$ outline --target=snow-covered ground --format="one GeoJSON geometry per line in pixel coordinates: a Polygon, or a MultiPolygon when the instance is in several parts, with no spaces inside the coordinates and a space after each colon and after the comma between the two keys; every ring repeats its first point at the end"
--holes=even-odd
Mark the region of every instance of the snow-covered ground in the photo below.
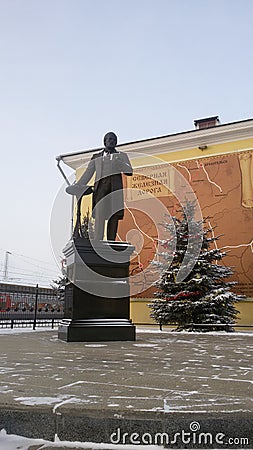
{"type": "Polygon", "coordinates": [[[243,332],[226,333],[222,331],[205,333],[193,332],[185,332],[177,333],[167,329],[161,332],[158,327],[137,327],[137,338],[136,342],[126,342],[66,343],[58,340],[57,330],[41,328],[35,331],[29,328],[0,329],[2,349],[0,360],[0,390],[2,402],[34,407],[41,405],[49,405],[53,408],[74,404],[79,409],[84,407],[96,410],[106,408],[118,414],[118,410],[130,411],[170,412],[245,412],[252,411],[248,390],[252,387],[252,332],[243,332]],[[45,383],[45,372],[48,378],[45,383]]]}
{"type": "Polygon", "coordinates": [[[51,327],[37,327],[34,331],[32,327],[14,327],[12,330],[9,326],[9,328],[0,328],[0,335],[4,335],[11,334],[11,335],[15,334],[19,334],[32,332],[33,333],[37,332],[50,331],[54,332],[57,330],[56,326],[53,330],[51,327]]]}
{"type": "Polygon", "coordinates": [[[160,450],[164,448],[163,446],[149,445],[131,445],[113,444],[97,443],[85,442],[87,443],[76,442],[60,441],[56,435],[55,442],[46,441],[42,439],[30,439],[22,436],[12,435],[7,434],[3,428],[0,432],[0,450],[29,450],[31,447],[35,450],[46,450],[47,448],[64,449],[62,448],[71,449],[84,449],[95,450],[99,449],[104,450],[121,450],[123,447],[127,450],[136,450],[137,447],[140,450],[160,450]]]}
{"type": "MultiPolygon", "coordinates": [[[[168,329],[160,331],[158,327],[137,327],[137,340],[133,342],[114,342],[66,343],[58,340],[57,329],[39,328],[35,331],[31,328],[0,329],[1,352],[0,359],[0,383],[1,403],[11,405],[16,409],[30,411],[42,406],[52,414],[63,415],[72,408],[80,412],[84,409],[95,411],[107,410],[118,420],[130,411],[150,414],[163,413],[167,416],[173,413],[210,413],[249,414],[252,410],[250,395],[252,384],[252,332],[244,331],[231,333],[219,332],[200,333],[188,332],[175,333],[168,329]]],[[[52,448],[121,450],[142,449],[161,449],[162,447],[148,445],[98,444],[85,441],[95,439],[93,435],[88,436],[85,429],[82,434],[73,434],[73,439],[79,439],[83,442],[60,442],[56,436],[55,443],[39,439],[32,439],[8,434],[3,429],[0,433],[0,450],[34,450],[52,448]]],[[[72,439],[71,435],[60,434],[56,427],[54,431],[64,438],[72,439]]],[[[1,427],[9,430],[7,423],[2,422],[1,427]]],[[[20,433],[20,429],[9,428],[15,433],[20,433]]],[[[33,436],[30,429],[23,434],[33,436]]],[[[101,441],[108,440],[103,433],[101,441]]],[[[42,435],[50,440],[51,435],[42,435]]]]}
{"type": "MultiPolygon", "coordinates": [[[[46,331],[57,332],[57,327],[52,328],[50,327],[37,327],[34,331],[32,327],[14,327],[13,329],[9,328],[0,328],[0,335],[12,334],[18,334],[32,332],[30,333],[39,332],[44,332],[46,331]]],[[[206,333],[184,331],[176,333],[178,336],[186,334],[187,335],[193,335],[200,336],[201,334],[205,336],[212,335],[218,335],[225,336],[223,335],[232,336],[249,336],[253,337],[253,328],[248,330],[240,331],[236,331],[231,334],[224,331],[213,331],[206,333]]],[[[138,335],[139,333],[144,334],[146,333],[151,334],[155,334],[159,335],[164,334],[171,334],[175,332],[171,329],[165,327],[161,332],[158,326],[153,326],[137,326],[136,328],[138,335]]]]}

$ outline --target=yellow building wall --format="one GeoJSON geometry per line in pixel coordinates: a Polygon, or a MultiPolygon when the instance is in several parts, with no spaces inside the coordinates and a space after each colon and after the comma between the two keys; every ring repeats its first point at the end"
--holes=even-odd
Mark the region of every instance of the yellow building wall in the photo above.
{"type": "Polygon", "coordinates": [[[202,158],[206,156],[214,156],[223,154],[232,153],[242,150],[248,150],[252,149],[253,145],[253,138],[245,140],[241,140],[230,142],[212,145],[208,145],[206,150],[201,150],[197,147],[181,151],[166,153],[168,154],[163,154],[157,155],[166,161],[172,162],[173,161],[186,160],[194,158],[202,158]]]}
{"type": "Polygon", "coordinates": [[[138,298],[131,298],[130,305],[130,317],[132,321],[136,324],[155,324],[155,322],[150,318],[150,314],[151,310],[148,306],[152,299],[138,298]]]}
{"type": "MultiPolygon", "coordinates": [[[[158,161],[171,163],[184,162],[206,158],[216,157],[220,155],[231,155],[245,151],[249,151],[253,149],[253,138],[249,139],[241,140],[213,145],[208,145],[207,149],[203,151],[196,147],[196,148],[178,151],[163,153],[153,156],[143,157],[133,160],[133,165],[138,173],[138,167],[143,167],[158,163],[158,161]]],[[[131,301],[130,312],[132,321],[137,324],[151,324],[155,325],[155,323],[150,317],[150,309],[147,305],[151,302],[152,298],[132,298],[131,301]]],[[[236,307],[239,311],[237,324],[240,326],[253,326],[253,299],[251,294],[245,300],[237,304],[236,307]]],[[[245,214],[248,214],[248,231],[253,228],[252,226],[253,220],[253,207],[248,210],[244,210],[245,214]]],[[[249,265],[249,273],[252,278],[253,268],[253,262],[251,258],[251,265],[249,265]]],[[[231,187],[233,182],[233,173],[231,173],[231,187]]],[[[252,171],[253,169],[253,153],[252,155],[252,171]]],[[[231,222],[231,229],[235,225],[231,222]]],[[[236,232],[240,234],[240,228],[236,232]]],[[[218,234],[222,232],[222,230],[218,230],[218,234]]],[[[232,239],[228,239],[232,245],[232,239]]],[[[253,182],[253,172],[252,175],[252,184],[253,182]]],[[[252,293],[252,286],[250,291],[252,293]]]]}
{"type": "Polygon", "coordinates": [[[253,326],[253,299],[245,299],[245,301],[243,301],[235,305],[236,307],[239,311],[237,324],[240,326],[247,325],[253,326]]]}
{"type": "MultiPolygon", "coordinates": [[[[133,160],[132,163],[134,167],[142,166],[150,164],[154,164],[156,158],[170,163],[184,161],[194,159],[202,158],[210,156],[215,156],[219,155],[232,153],[236,153],[243,150],[248,150],[253,149],[253,138],[249,138],[251,139],[240,140],[207,146],[207,149],[201,150],[197,147],[189,149],[177,151],[172,151],[156,154],[153,156],[144,156],[133,160]]],[[[145,153],[145,151],[142,152],[145,153]]]]}

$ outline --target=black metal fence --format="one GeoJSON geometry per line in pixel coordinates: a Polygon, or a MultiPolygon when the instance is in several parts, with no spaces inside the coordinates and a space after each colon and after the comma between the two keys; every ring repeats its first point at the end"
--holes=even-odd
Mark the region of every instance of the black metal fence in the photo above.
{"type": "Polygon", "coordinates": [[[0,328],[6,329],[9,328],[13,329],[14,328],[24,328],[33,327],[34,330],[35,328],[36,327],[49,327],[53,329],[58,326],[61,321],[61,318],[41,319],[36,319],[35,323],[34,320],[26,319],[18,319],[12,318],[14,319],[0,319],[0,328]]]}
{"type": "Polygon", "coordinates": [[[0,283],[0,327],[4,327],[29,326],[51,326],[53,327],[57,325],[63,317],[64,313],[63,308],[63,302],[55,290],[51,288],[38,287],[38,285],[34,286],[19,285],[6,283],[0,283]]]}
{"type": "Polygon", "coordinates": [[[34,286],[21,285],[5,283],[0,283],[0,312],[7,312],[11,311],[18,312],[16,311],[23,312],[34,310],[36,301],[37,299],[38,310],[42,311],[43,309],[47,311],[51,309],[51,310],[60,309],[62,308],[62,303],[59,299],[56,290],[51,288],[39,287],[38,285],[34,286]]]}

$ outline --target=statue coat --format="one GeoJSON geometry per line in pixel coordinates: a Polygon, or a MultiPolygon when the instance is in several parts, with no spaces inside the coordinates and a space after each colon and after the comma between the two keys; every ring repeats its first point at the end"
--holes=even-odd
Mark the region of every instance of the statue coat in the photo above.
{"type": "Polygon", "coordinates": [[[126,153],[117,151],[106,157],[103,151],[93,155],[86,170],[77,183],[80,185],[87,185],[95,172],[95,179],[92,202],[92,213],[93,217],[100,213],[99,207],[95,208],[96,213],[94,213],[94,209],[101,198],[104,198],[103,207],[103,213],[105,218],[109,218],[114,214],[116,214],[118,219],[122,219],[124,215],[124,203],[123,190],[122,173],[131,176],[133,172],[130,161],[126,153]],[[114,196],[107,196],[107,193],[115,192],[114,196]]]}

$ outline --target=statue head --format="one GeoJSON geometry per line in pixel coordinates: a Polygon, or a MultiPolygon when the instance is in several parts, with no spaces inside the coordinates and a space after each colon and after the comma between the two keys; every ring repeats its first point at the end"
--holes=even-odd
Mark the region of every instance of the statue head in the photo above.
{"type": "Polygon", "coordinates": [[[116,147],[117,143],[117,137],[115,133],[113,132],[108,132],[104,137],[104,144],[106,148],[110,149],[114,149],[116,147]]]}

